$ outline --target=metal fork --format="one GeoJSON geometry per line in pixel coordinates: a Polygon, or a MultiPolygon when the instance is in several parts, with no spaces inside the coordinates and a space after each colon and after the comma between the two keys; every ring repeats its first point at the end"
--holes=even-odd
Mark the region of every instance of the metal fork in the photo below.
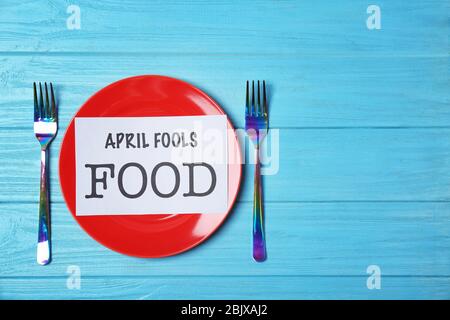
{"type": "Polygon", "coordinates": [[[266,250],[264,225],[263,204],[261,177],[261,168],[259,151],[260,146],[268,131],[268,119],[265,81],[262,81],[262,100],[261,102],[260,83],[259,79],[257,82],[256,101],[255,98],[255,82],[252,81],[251,94],[249,91],[249,81],[246,82],[246,96],[245,119],[245,128],[247,133],[255,148],[255,156],[256,162],[255,167],[254,186],[253,209],[253,258],[259,262],[266,260],[266,250]]]}
{"type": "Polygon", "coordinates": [[[39,82],[39,101],[37,93],[36,83],[33,83],[34,95],[34,132],[41,146],[41,164],[40,187],[39,216],[38,245],[37,243],[37,263],[41,265],[45,265],[49,263],[51,259],[50,230],[50,216],[49,203],[48,180],[48,167],[47,163],[48,157],[48,149],[51,142],[56,135],[57,131],[57,112],[52,83],[50,83],[50,102],[47,83],[44,84],[45,90],[45,101],[44,101],[42,85],[39,82]]]}

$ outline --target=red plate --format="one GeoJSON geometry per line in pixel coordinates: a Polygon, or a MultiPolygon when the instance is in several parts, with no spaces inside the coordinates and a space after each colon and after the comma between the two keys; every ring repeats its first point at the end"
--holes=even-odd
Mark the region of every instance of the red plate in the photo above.
{"type": "Polygon", "coordinates": [[[148,75],[127,78],[111,84],[101,90],[91,97],[79,110],[71,121],[63,139],[59,161],[59,173],[62,192],[68,207],[76,221],[88,234],[100,243],[113,250],[128,255],[142,257],[162,257],[178,254],[195,246],[207,239],[222,223],[229,213],[235,201],[239,189],[241,176],[241,154],[237,138],[232,125],[228,120],[228,142],[229,161],[228,172],[228,210],[222,214],[203,214],[199,213],[187,214],[93,216],[75,216],[76,197],[74,117],[129,117],[207,115],[223,115],[224,112],[219,105],[199,89],[185,82],[169,77],[148,75]]]}

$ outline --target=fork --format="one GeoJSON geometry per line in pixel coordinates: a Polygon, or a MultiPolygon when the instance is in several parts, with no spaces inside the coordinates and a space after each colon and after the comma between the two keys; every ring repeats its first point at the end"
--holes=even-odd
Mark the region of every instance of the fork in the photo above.
{"type": "Polygon", "coordinates": [[[39,82],[39,102],[36,87],[36,83],[33,83],[34,95],[34,132],[41,146],[41,164],[40,187],[39,216],[38,245],[37,243],[37,263],[41,265],[45,265],[49,263],[51,259],[50,230],[50,217],[49,202],[48,179],[48,165],[47,165],[49,145],[56,135],[57,131],[57,111],[52,83],[50,83],[50,102],[47,83],[44,84],[45,92],[45,101],[44,101],[42,85],[39,82]]]}
{"type": "Polygon", "coordinates": [[[261,143],[266,136],[268,131],[268,119],[265,81],[262,81],[262,100],[261,102],[260,83],[258,79],[257,84],[257,96],[255,102],[255,81],[252,81],[251,94],[249,88],[249,81],[246,82],[246,94],[245,117],[245,128],[247,133],[255,148],[255,165],[254,186],[253,209],[253,258],[258,262],[263,262],[266,258],[266,249],[264,223],[264,216],[262,200],[261,167],[259,151],[261,143]]]}

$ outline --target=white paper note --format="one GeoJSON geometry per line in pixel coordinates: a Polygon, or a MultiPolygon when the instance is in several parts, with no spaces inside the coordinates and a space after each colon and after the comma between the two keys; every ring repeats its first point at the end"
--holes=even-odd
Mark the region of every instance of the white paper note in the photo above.
{"type": "Polygon", "coordinates": [[[223,213],[227,211],[228,204],[227,135],[227,116],[213,116],[145,117],[125,117],[75,118],[76,184],[76,216],[94,215],[161,214],[204,213],[223,213]]]}

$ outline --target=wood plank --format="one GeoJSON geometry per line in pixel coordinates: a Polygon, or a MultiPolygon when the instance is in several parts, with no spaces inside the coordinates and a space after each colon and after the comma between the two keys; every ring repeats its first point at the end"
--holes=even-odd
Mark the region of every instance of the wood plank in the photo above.
{"type": "Polygon", "coordinates": [[[0,278],[0,299],[138,299],[147,300],[170,299],[299,299],[450,299],[450,277],[382,277],[381,290],[368,290],[366,284],[367,277],[227,277],[223,278],[213,277],[158,277],[132,278],[86,277],[82,275],[80,289],[66,289],[67,278],[0,278]]]}
{"type": "Polygon", "coordinates": [[[368,2],[361,0],[338,3],[330,0],[317,2],[295,1],[254,1],[250,7],[245,1],[173,1],[169,4],[165,1],[127,1],[125,11],[122,2],[112,0],[99,3],[85,0],[76,1],[81,10],[81,30],[68,30],[66,26],[68,2],[61,0],[49,2],[34,1],[20,2],[8,0],[2,2],[0,13],[1,28],[0,51],[7,52],[152,52],[185,53],[266,54],[279,56],[285,54],[299,54],[304,57],[308,56],[351,55],[389,56],[448,55],[448,21],[446,0],[429,0],[409,2],[386,0],[376,1],[381,8],[382,23],[381,30],[368,30],[366,24],[368,2]]]}
{"type": "MultiPolygon", "coordinates": [[[[279,132],[279,157],[272,156],[273,169],[277,167],[277,158],[279,171],[274,175],[266,176],[264,180],[266,201],[437,201],[450,201],[450,129],[423,129],[369,129],[345,130],[323,129],[318,130],[284,129],[279,132]]],[[[0,201],[37,201],[39,177],[39,146],[30,128],[29,130],[0,130],[0,186],[2,190],[0,201]]],[[[54,142],[51,152],[51,195],[53,200],[61,203],[62,199],[58,185],[58,152],[62,136],[62,131],[54,142]]],[[[241,201],[251,201],[253,189],[252,181],[253,167],[248,160],[245,167],[239,199],[241,201]]],[[[267,153],[277,154],[274,142],[271,150],[266,148],[267,153]]]]}
{"type": "Polygon", "coordinates": [[[65,127],[79,107],[93,94],[108,84],[126,77],[142,74],[164,74],[185,80],[197,86],[213,97],[224,109],[237,127],[244,127],[243,107],[245,96],[244,84],[247,79],[267,79],[270,104],[270,124],[272,128],[387,127],[448,126],[450,119],[448,77],[449,57],[425,58],[370,57],[327,57],[319,56],[303,59],[298,56],[262,58],[213,55],[209,56],[195,55],[171,55],[159,54],[131,55],[127,54],[110,56],[96,55],[42,56],[31,53],[25,56],[0,57],[0,81],[1,87],[0,108],[8,117],[0,117],[0,127],[17,128],[30,128],[32,116],[32,82],[37,81],[53,81],[56,85],[60,111],[60,126],[65,127]]]}
{"type": "Polygon", "coordinates": [[[450,237],[450,203],[376,203],[266,203],[266,230],[269,259],[263,264],[255,263],[251,257],[251,203],[238,203],[226,222],[217,233],[200,246],[181,255],[160,259],[140,259],[128,257],[109,250],[94,241],[80,228],[67,210],[64,204],[52,204],[53,262],[44,268],[35,263],[35,248],[37,228],[37,204],[0,203],[0,249],[6,257],[0,266],[0,277],[64,276],[68,266],[77,265],[86,276],[181,276],[185,275],[236,276],[300,276],[365,276],[368,265],[378,265],[385,276],[450,276],[450,237]]]}

